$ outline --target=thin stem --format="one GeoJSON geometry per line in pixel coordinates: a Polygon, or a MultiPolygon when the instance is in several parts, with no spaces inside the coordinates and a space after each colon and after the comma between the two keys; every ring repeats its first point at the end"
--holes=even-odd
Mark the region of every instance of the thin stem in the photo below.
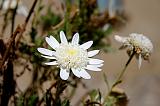
{"type": "MultiPolygon", "coordinates": [[[[0,36],[3,37],[3,35],[7,26],[8,26],[8,18],[10,7],[12,0],[10,0],[8,4],[8,7],[6,8],[8,8],[4,15],[4,20],[3,18],[4,23],[3,23],[1,31],[0,36]]],[[[4,1],[2,1],[2,5],[0,6],[2,6],[1,10],[3,7],[4,1]]]]}
{"type": "Polygon", "coordinates": [[[70,30],[70,23],[69,19],[70,13],[70,9],[71,5],[70,0],[66,0],[66,10],[65,19],[65,23],[66,35],[71,35],[70,30]]]}
{"type": "Polygon", "coordinates": [[[34,9],[36,5],[38,0],[35,0],[31,8],[27,17],[25,21],[25,24],[27,24],[31,16],[34,11],[34,9]]]}
{"type": "Polygon", "coordinates": [[[3,23],[1,31],[0,36],[3,37],[3,35],[8,24],[8,10],[4,15],[3,19],[3,23]]]}
{"type": "Polygon", "coordinates": [[[85,94],[84,93],[82,97],[81,95],[81,98],[76,102],[75,106],[79,106],[81,103],[82,102],[83,102],[85,98],[89,95],[89,91],[87,92],[85,94]]]}
{"type": "Polygon", "coordinates": [[[65,20],[64,18],[61,22],[56,25],[52,27],[52,30],[55,30],[59,28],[64,24],[65,20]]]}
{"type": "Polygon", "coordinates": [[[96,104],[100,106],[102,106],[102,104],[95,101],[94,102],[90,102],[85,104],[85,106],[89,106],[96,105],[96,104]]]}
{"type": "Polygon", "coordinates": [[[17,48],[18,46],[18,44],[23,34],[28,23],[31,16],[34,11],[34,9],[36,5],[38,0],[36,0],[34,1],[32,6],[26,19],[25,20],[24,24],[22,26],[22,30],[17,38],[16,44],[15,44],[17,48]]]}
{"type": "Polygon", "coordinates": [[[8,44],[8,47],[5,52],[3,56],[2,61],[0,64],[0,68],[1,70],[4,63],[6,59],[7,60],[9,53],[13,43],[14,43],[15,39],[15,37],[16,37],[19,32],[20,34],[21,28],[18,26],[15,31],[11,36],[8,44]]]}
{"type": "Polygon", "coordinates": [[[0,7],[0,11],[2,8],[5,0],[2,0],[0,7]]]}
{"type": "Polygon", "coordinates": [[[15,22],[16,13],[18,6],[19,0],[17,0],[17,3],[15,9],[13,10],[12,17],[12,21],[11,30],[11,34],[12,34],[14,30],[14,26],[15,22]]]}
{"type": "Polygon", "coordinates": [[[130,57],[126,63],[124,68],[121,72],[113,85],[112,84],[111,91],[113,87],[114,87],[121,82],[121,79],[127,68],[132,59],[136,52],[135,51],[134,49],[133,52],[130,57]]]}
{"type": "Polygon", "coordinates": [[[112,91],[113,88],[117,85],[122,82],[121,79],[125,72],[128,66],[136,52],[133,48],[133,51],[125,65],[125,66],[115,81],[111,87],[105,99],[106,100],[112,91]]]}
{"type": "Polygon", "coordinates": [[[110,86],[106,75],[105,73],[103,74],[106,85],[107,85],[108,91],[110,90],[110,86]]]}

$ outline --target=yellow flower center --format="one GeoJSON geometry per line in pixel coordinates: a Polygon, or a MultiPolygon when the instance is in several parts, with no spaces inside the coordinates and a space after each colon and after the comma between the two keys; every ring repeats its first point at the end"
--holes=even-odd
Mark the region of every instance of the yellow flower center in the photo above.
{"type": "Polygon", "coordinates": [[[68,55],[73,56],[77,54],[79,52],[77,50],[73,49],[69,49],[67,52],[68,55]]]}
{"type": "Polygon", "coordinates": [[[70,43],[68,44],[60,44],[59,48],[56,49],[56,56],[58,64],[63,68],[68,70],[72,68],[78,69],[76,68],[82,68],[86,67],[88,60],[88,58],[87,51],[82,49],[82,48],[79,47],[79,45],[74,45],[70,43]]]}

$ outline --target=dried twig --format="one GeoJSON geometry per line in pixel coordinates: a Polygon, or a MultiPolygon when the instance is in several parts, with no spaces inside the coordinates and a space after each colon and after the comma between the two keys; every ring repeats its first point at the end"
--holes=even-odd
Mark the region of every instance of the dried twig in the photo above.
{"type": "Polygon", "coordinates": [[[84,105],[86,106],[92,106],[96,104],[99,104],[97,105],[101,106],[103,105],[97,102],[89,102],[84,105]]]}
{"type": "Polygon", "coordinates": [[[64,18],[60,23],[52,27],[52,30],[55,30],[59,28],[64,24],[65,20],[64,18]]]}
{"type": "Polygon", "coordinates": [[[88,96],[89,92],[88,90],[76,103],[75,106],[79,106],[77,105],[81,104],[82,101],[88,96]]]}
{"type": "Polygon", "coordinates": [[[18,26],[13,34],[12,34],[8,43],[8,47],[4,54],[2,61],[0,65],[0,69],[2,70],[2,66],[3,66],[5,61],[8,57],[11,47],[14,42],[17,35],[19,32],[19,37],[16,39],[18,39],[16,43],[16,47],[17,46],[20,39],[24,32],[30,18],[32,13],[34,10],[36,4],[38,0],[35,0],[33,4],[27,17],[22,27],[22,28],[19,26],[18,26]]]}
{"type": "MultiPolygon", "coordinates": [[[[10,0],[8,4],[8,6],[7,10],[4,15],[4,20],[3,18],[4,23],[3,23],[0,36],[3,37],[3,33],[4,33],[6,28],[8,24],[8,18],[7,20],[10,9],[10,7],[12,0],[10,0]]],[[[3,0],[1,6],[2,6],[1,9],[2,9],[4,2],[3,0]]]]}
{"type": "Polygon", "coordinates": [[[21,29],[20,26],[18,26],[15,31],[11,36],[8,42],[8,48],[6,50],[2,59],[2,61],[0,65],[0,69],[2,70],[2,66],[4,65],[5,60],[7,60],[9,56],[8,56],[13,43],[14,43],[15,39],[15,37],[16,37],[19,32],[20,34],[21,29]]]}
{"type": "MultiPolygon", "coordinates": [[[[53,87],[55,87],[56,86],[58,82],[53,83],[49,88],[48,91],[51,91],[53,87]]],[[[42,103],[44,99],[45,96],[45,94],[39,102],[37,106],[41,106],[42,103]]]]}
{"type": "Polygon", "coordinates": [[[11,30],[11,34],[12,34],[14,30],[14,26],[15,22],[16,13],[18,6],[19,0],[17,0],[17,3],[15,9],[13,10],[12,19],[11,30]]]}
{"type": "Polygon", "coordinates": [[[0,5],[0,11],[2,8],[5,0],[2,0],[1,4],[0,5]]]}
{"type": "Polygon", "coordinates": [[[22,30],[19,35],[16,42],[16,47],[18,47],[18,44],[25,30],[27,25],[32,13],[33,13],[33,12],[38,0],[35,0],[32,6],[26,19],[23,25],[22,26],[22,30]]]}

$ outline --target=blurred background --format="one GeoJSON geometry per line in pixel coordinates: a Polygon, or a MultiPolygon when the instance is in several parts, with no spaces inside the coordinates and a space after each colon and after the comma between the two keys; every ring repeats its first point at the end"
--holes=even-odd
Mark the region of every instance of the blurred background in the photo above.
{"type": "MultiPolygon", "coordinates": [[[[137,65],[137,61],[138,60],[134,59],[133,60],[129,66],[124,76],[124,82],[120,85],[122,85],[121,88],[123,88],[127,94],[129,99],[129,106],[159,106],[160,104],[160,100],[159,102],[160,96],[160,89],[159,91],[160,83],[160,55],[159,57],[160,51],[160,41],[159,43],[160,38],[159,33],[160,35],[160,19],[159,21],[160,15],[159,11],[160,9],[160,1],[158,0],[151,0],[153,1],[145,0],[124,0],[124,5],[125,11],[128,17],[128,20],[126,24],[121,30],[115,31],[111,34],[110,39],[111,37],[112,46],[115,48],[119,48],[119,43],[117,43],[114,39],[114,35],[129,36],[127,35],[133,32],[140,33],[141,33],[145,35],[150,38],[152,42],[154,47],[154,51],[150,59],[150,62],[143,61],[141,69],[138,69],[137,65]]],[[[103,68],[103,72],[105,72],[110,81],[115,79],[116,74],[121,70],[126,61],[127,61],[128,57],[125,50],[123,51],[118,51],[118,49],[115,51],[117,52],[107,53],[101,54],[101,58],[105,58],[105,64],[103,68]]],[[[101,77],[101,74],[94,74],[92,80],[94,82],[87,81],[88,84],[92,89],[93,85],[98,88],[101,87],[101,88],[105,93],[106,88],[104,87],[106,87],[103,81],[103,77],[101,77]]]]}
{"type": "MultiPolygon", "coordinates": [[[[105,72],[108,79],[109,84],[111,85],[118,74],[123,68],[125,64],[128,59],[128,56],[125,50],[118,50],[119,44],[114,39],[114,35],[127,36],[131,33],[141,33],[145,35],[150,38],[154,46],[154,50],[150,58],[150,62],[144,61],[142,62],[142,66],[139,70],[138,67],[137,60],[134,58],[131,63],[127,69],[123,78],[123,83],[119,87],[125,91],[129,100],[128,106],[160,106],[160,89],[159,91],[160,85],[160,40],[160,14],[159,10],[160,10],[160,0],[112,0],[117,2],[112,4],[117,8],[113,8],[120,13],[123,11],[125,13],[126,19],[125,23],[122,27],[115,30],[107,37],[111,43],[111,50],[108,52],[101,51],[100,55],[98,57],[104,60],[104,64],[102,72],[89,72],[92,76],[92,80],[83,80],[84,83],[86,83],[86,90],[80,85],[70,104],[74,106],[77,102],[88,90],[95,89],[99,89],[105,95],[107,92],[107,87],[104,81],[104,77],[102,77],[105,72]]],[[[27,70],[22,77],[17,78],[17,83],[19,87],[22,91],[26,90],[31,81],[31,78],[33,73],[27,70]]],[[[103,12],[110,7],[106,5],[109,0],[99,0],[97,1],[99,8],[99,12],[103,12]]],[[[17,16],[15,26],[24,22],[25,17],[21,16],[17,16]]],[[[25,4],[29,9],[31,6],[32,0],[24,0],[23,4],[25,4]]],[[[63,18],[63,10],[58,9],[53,7],[58,14],[63,18]]],[[[60,5],[58,0],[53,0],[55,4],[53,5],[60,5]]],[[[114,16],[114,10],[111,10],[111,17],[114,16]]],[[[15,67],[15,70],[19,70],[19,67],[15,67]]],[[[4,35],[8,35],[7,30],[4,35]]],[[[48,0],[46,3],[51,2],[48,0]]],[[[2,24],[2,18],[0,22],[2,24]]],[[[41,32],[42,34],[45,32],[41,32]]],[[[6,37],[7,40],[7,36],[6,37]]]]}

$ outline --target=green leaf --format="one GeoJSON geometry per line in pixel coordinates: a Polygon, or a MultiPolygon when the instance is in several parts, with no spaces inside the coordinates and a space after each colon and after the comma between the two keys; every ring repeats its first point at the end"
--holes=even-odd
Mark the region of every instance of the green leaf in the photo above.
{"type": "Polygon", "coordinates": [[[95,101],[99,102],[100,101],[101,103],[101,97],[102,99],[101,95],[100,90],[92,90],[89,95],[91,100],[91,101],[95,101]]]}
{"type": "Polygon", "coordinates": [[[17,102],[17,106],[24,106],[24,98],[25,97],[21,96],[19,98],[18,96],[17,102]]]}
{"type": "Polygon", "coordinates": [[[38,96],[35,94],[31,96],[30,96],[28,104],[28,106],[35,106],[38,100],[38,96]]]}
{"type": "Polygon", "coordinates": [[[64,99],[66,100],[62,101],[61,106],[70,106],[70,101],[68,99],[64,99]]]}
{"type": "Polygon", "coordinates": [[[105,99],[104,106],[116,106],[117,99],[115,97],[111,96],[110,95],[107,99],[106,101],[105,99]]]}

